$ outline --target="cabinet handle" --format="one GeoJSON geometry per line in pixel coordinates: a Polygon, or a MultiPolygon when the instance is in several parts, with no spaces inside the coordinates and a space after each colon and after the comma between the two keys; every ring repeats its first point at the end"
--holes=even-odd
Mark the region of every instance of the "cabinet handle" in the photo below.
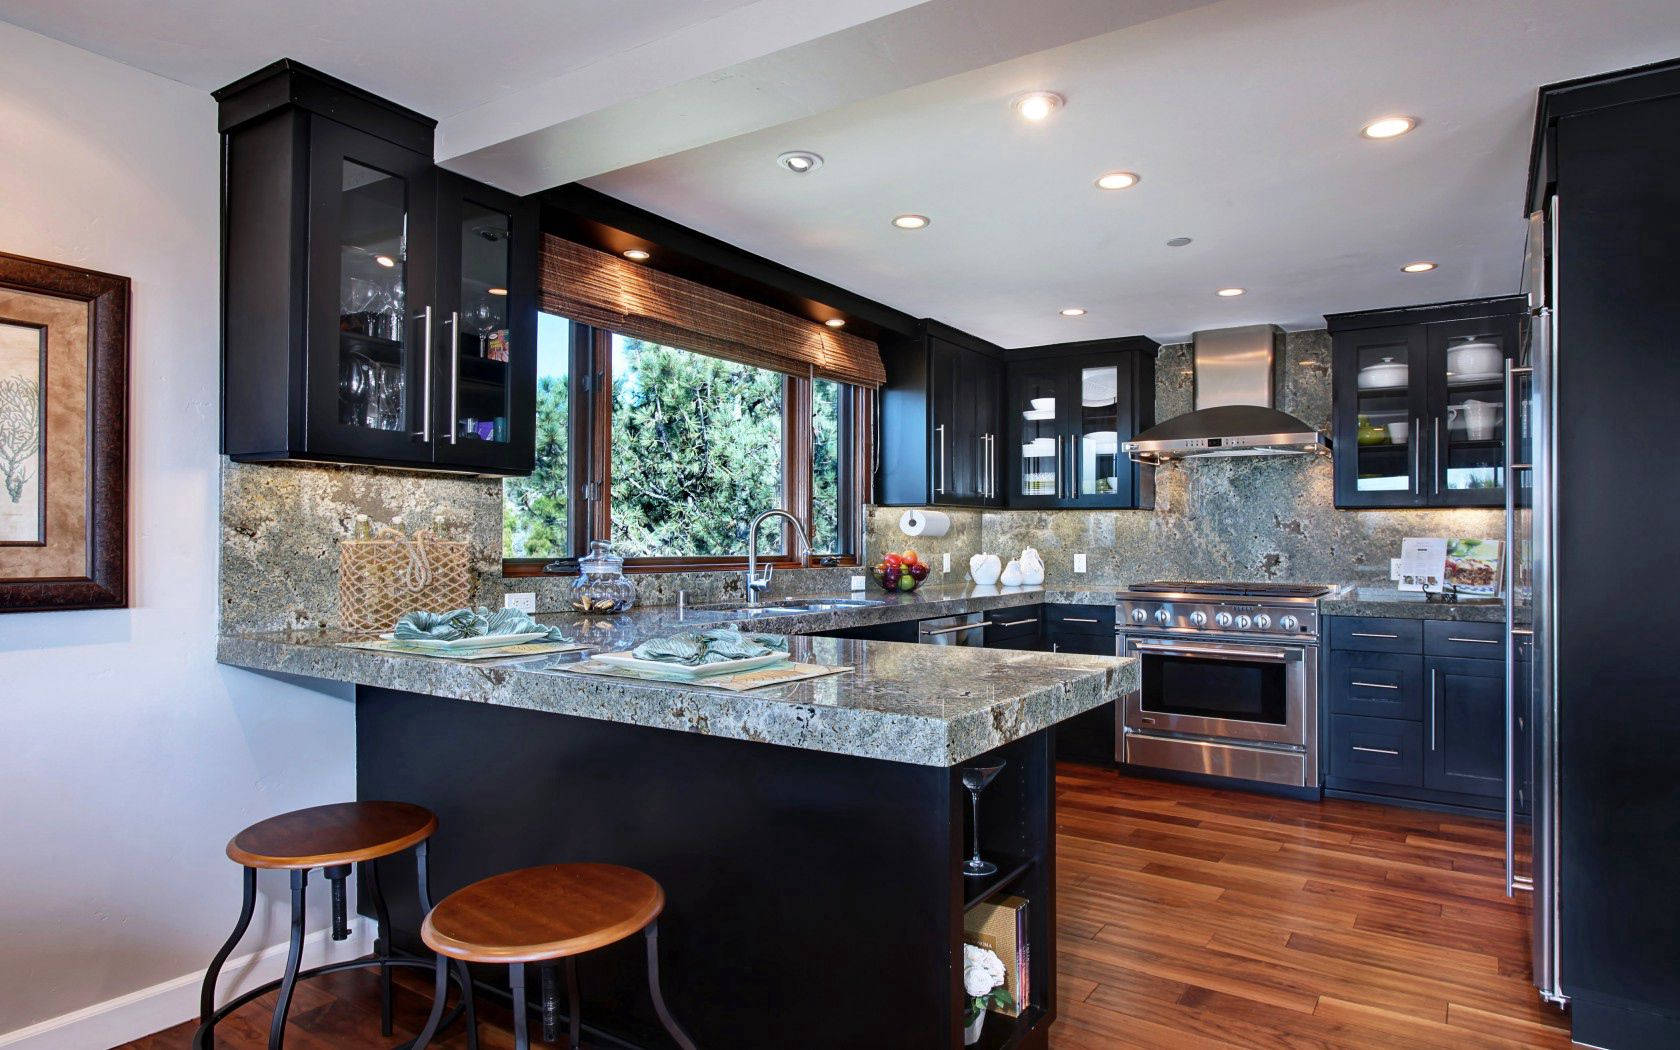
{"type": "Polygon", "coordinates": [[[425,443],[430,443],[432,439],[431,411],[432,391],[432,361],[433,355],[432,322],[433,308],[428,304],[417,317],[423,321],[422,394],[420,401],[422,416],[421,440],[425,443]]]}
{"type": "Polygon", "coordinates": [[[1414,465],[1413,494],[1422,496],[1422,445],[1423,441],[1422,418],[1416,417],[1411,431],[1414,465]]]}
{"type": "Polygon", "coordinates": [[[1052,642],[1051,650],[1053,654],[1054,653],[1059,652],[1059,643],[1052,642]]]}
{"type": "Polygon", "coordinates": [[[1065,498],[1065,474],[1062,456],[1062,439],[1058,436],[1055,443],[1054,466],[1056,477],[1056,498],[1065,498]]]}
{"type": "Polygon", "coordinates": [[[1499,639],[1488,639],[1476,638],[1454,637],[1449,636],[1446,640],[1450,642],[1460,643],[1481,644],[1498,645],[1502,643],[1499,639]]]}
{"type": "Polygon", "coordinates": [[[1027,618],[1025,619],[1006,621],[996,626],[1002,627],[1010,627],[1036,623],[1037,618],[1027,618]]]}
{"type": "Polygon", "coordinates": [[[938,440],[939,448],[937,467],[937,478],[934,492],[943,495],[945,491],[945,465],[946,459],[945,452],[946,448],[945,441],[946,426],[940,423],[935,429],[938,440]]]}
{"type": "Polygon", "coordinates": [[[1082,623],[1095,624],[1100,623],[1100,619],[1094,618],[1077,617],[1069,616],[1063,616],[1061,622],[1070,623],[1082,623]]]}
{"type": "Polygon", "coordinates": [[[1430,717],[1431,739],[1431,751],[1438,751],[1438,706],[1437,702],[1439,673],[1439,668],[1431,668],[1430,677],[1430,717]]]}
{"type": "Polygon", "coordinates": [[[1375,633],[1354,631],[1349,633],[1353,637],[1398,640],[1398,634],[1382,633],[1375,633]]]}
{"type": "Polygon", "coordinates": [[[990,620],[936,629],[931,629],[921,632],[927,636],[937,636],[968,631],[994,625],[990,620]]]}
{"type": "Polygon", "coordinates": [[[1399,757],[1400,753],[1398,750],[1381,748],[1375,748],[1356,745],[1352,745],[1351,750],[1359,752],[1381,754],[1394,757],[1399,757]]]}
{"type": "Polygon", "coordinates": [[[459,418],[458,396],[459,392],[459,350],[458,346],[459,336],[458,328],[459,322],[458,311],[452,311],[448,322],[450,336],[448,345],[451,364],[449,426],[449,440],[451,444],[458,444],[459,418]]]}
{"type": "Polygon", "coordinates": [[[1364,682],[1365,681],[1351,681],[1350,685],[1363,688],[1391,690],[1398,690],[1399,686],[1391,684],[1364,682]]]}
{"type": "Polygon", "coordinates": [[[1439,496],[1441,489],[1441,467],[1442,423],[1441,417],[1437,416],[1434,421],[1432,446],[1433,452],[1432,487],[1435,494],[1439,496]]]}

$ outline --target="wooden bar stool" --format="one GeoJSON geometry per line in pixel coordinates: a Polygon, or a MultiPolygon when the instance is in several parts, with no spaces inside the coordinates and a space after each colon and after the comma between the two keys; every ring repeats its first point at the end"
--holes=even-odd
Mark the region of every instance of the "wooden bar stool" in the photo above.
{"type": "MultiPolygon", "coordinates": [[[[389,916],[379,882],[378,859],[413,848],[416,857],[419,902],[424,910],[431,911],[427,870],[427,841],[437,828],[437,818],[426,808],[406,803],[377,801],[330,804],[277,815],[247,827],[227,843],[227,856],[243,867],[244,898],[235,929],[211,961],[202,985],[200,1023],[193,1040],[194,1050],[210,1050],[214,1045],[214,1027],[228,1014],[268,991],[280,988],[267,1043],[271,1050],[282,1050],[287,1014],[297,980],[347,969],[379,967],[381,975],[381,1029],[384,1036],[392,1034],[391,966],[432,967],[429,960],[393,957],[389,916]],[[248,928],[255,908],[257,869],[290,870],[291,902],[290,942],[284,977],[249,991],[217,1009],[214,1005],[216,983],[223,964],[248,928]],[[306,884],[309,869],[321,867],[331,887],[333,940],[349,938],[345,885],[352,864],[361,864],[362,883],[372,895],[378,931],[374,957],[320,966],[299,972],[304,937],[306,884]]],[[[471,1050],[477,1047],[470,978],[465,963],[458,963],[454,974],[462,999],[448,1020],[466,1012],[471,1050]]],[[[439,1008],[430,1015],[434,1027],[442,1012],[439,1008]]]]}
{"type": "Polygon", "coordinates": [[[516,1050],[528,1050],[525,981],[525,963],[540,965],[543,1040],[553,1042],[558,1035],[558,997],[554,962],[563,959],[570,1012],[569,1047],[580,1048],[581,1022],[575,959],[580,954],[618,942],[642,931],[646,941],[648,982],[656,1014],[663,1027],[683,1050],[697,1049],[671,1016],[663,999],[658,970],[657,920],[664,907],[664,891],[654,879],[634,869],[609,864],[574,863],[530,867],[486,878],[450,894],[427,914],[421,929],[422,938],[438,955],[435,972],[437,995],[430,1018],[414,1044],[414,1050],[423,1050],[442,1022],[448,971],[446,957],[464,962],[503,964],[509,966],[516,1050]]]}

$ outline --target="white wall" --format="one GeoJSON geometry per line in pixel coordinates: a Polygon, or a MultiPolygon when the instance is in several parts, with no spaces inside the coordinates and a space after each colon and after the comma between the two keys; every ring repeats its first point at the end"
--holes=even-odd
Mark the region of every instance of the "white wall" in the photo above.
{"type": "MultiPolygon", "coordinates": [[[[218,353],[218,145],[215,104],[207,94],[0,23],[0,250],[122,274],[132,278],[130,480],[132,608],[121,611],[0,615],[0,1045],[6,1033],[202,969],[238,914],[239,878],[221,850],[232,833],[262,815],[354,796],[354,722],[350,702],[215,664],[216,609],[218,353]]],[[[267,932],[247,934],[246,949],[284,938],[284,880],[260,879],[267,932]]],[[[31,1040],[31,1045],[90,1046],[85,1025],[31,1040]]]]}

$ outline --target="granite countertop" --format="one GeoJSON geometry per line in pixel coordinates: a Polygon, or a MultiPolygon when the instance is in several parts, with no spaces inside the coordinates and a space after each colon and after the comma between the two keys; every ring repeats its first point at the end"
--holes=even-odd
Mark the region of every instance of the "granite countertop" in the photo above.
{"type": "Polygon", "coordinates": [[[1327,616],[1352,616],[1385,617],[1467,622],[1502,622],[1505,616],[1503,599],[1464,599],[1456,601],[1427,601],[1422,593],[1402,592],[1394,588],[1343,585],[1320,600],[1320,613],[1327,616]]]}
{"type": "MultiPolygon", "coordinates": [[[[599,719],[924,765],[952,766],[1116,699],[1137,688],[1135,660],[1110,657],[802,637],[789,640],[793,660],[855,669],[851,672],[743,693],[692,685],[610,678],[567,672],[577,653],[472,663],[344,648],[335,632],[281,632],[223,636],[218,642],[218,661],[237,667],[599,719]]],[[[1042,588],[942,587],[889,597],[886,604],[859,609],[757,617],[746,628],[787,635],[1045,601],[1042,588]]],[[[563,615],[538,618],[562,626],[568,637],[606,651],[626,649],[647,638],[721,622],[717,616],[691,611],[679,622],[675,608],[652,608],[605,619],[563,615]]]]}

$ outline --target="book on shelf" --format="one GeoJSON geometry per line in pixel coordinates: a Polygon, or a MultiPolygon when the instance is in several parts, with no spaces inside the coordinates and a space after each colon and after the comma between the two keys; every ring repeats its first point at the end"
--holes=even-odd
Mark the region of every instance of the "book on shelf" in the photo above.
{"type": "Polygon", "coordinates": [[[1005,968],[1004,990],[1011,996],[1012,1004],[1008,1009],[993,1005],[992,1011],[1012,1017],[1017,1017],[1030,1001],[1030,944],[1028,936],[1028,901],[1022,897],[1008,895],[973,906],[965,916],[965,940],[969,943],[990,949],[998,955],[1005,968]]]}

